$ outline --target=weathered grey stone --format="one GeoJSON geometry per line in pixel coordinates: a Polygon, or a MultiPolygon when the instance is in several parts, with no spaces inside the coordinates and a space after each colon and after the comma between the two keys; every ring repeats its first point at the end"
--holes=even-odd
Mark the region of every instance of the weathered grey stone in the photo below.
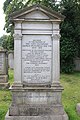
{"type": "Polygon", "coordinates": [[[14,69],[14,52],[13,51],[9,51],[8,56],[8,65],[10,69],[14,69]]]}
{"type": "Polygon", "coordinates": [[[8,62],[7,55],[7,51],[3,49],[0,49],[0,89],[4,88],[2,89],[7,88],[9,88],[8,77],[8,62]]]}
{"type": "Polygon", "coordinates": [[[68,120],[68,118],[65,112],[64,111],[61,100],[61,94],[63,89],[61,85],[59,80],[60,74],[60,67],[59,44],[60,37],[59,30],[60,32],[59,26],[60,20],[61,22],[64,18],[61,14],[57,13],[54,11],[48,10],[47,8],[40,5],[35,5],[27,9],[28,8],[26,8],[22,10],[18,13],[13,13],[11,18],[13,21],[15,25],[14,30],[14,83],[11,88],[12,94],[12,103],[8,113],[7,114],[5,118],[7,120],[68,120]]]}
{"type": "Polygon", "coordinates": [[[76,112],[77,110],[78,115],[80,115],[80,103],[78,103],[76,107],[76,112]]]}
{"type": "Polygon", "coordinates": [[[0,75],[0,83],[7,83],[8,81],[8,75],[0,75]]]}
{"type": "Polygon", "coordinates": [[[18,111],[19,112],[17,105],[11,105],[10,109],[9,110],[9,115],[12,116],[10,115],[17,116],[19,115],[18,111]]]}
{"type": "Polygon", "coordinates": [[[65,113],[62,115],[51,115],[41,116],[43,115],[39,116],[9,116],[9,113],[7,113],[6,118],[5,116],[6,120],[68,120],[67,114],[65,113]]]}
{"type": "Polygon", "coordinates": [[[14,90],[13,95],[13,102],[14,100],[16,104],[33,104],[31,103],[36,104],[34,103],[39,104],[48,104],[46,103],[53,104],[61,104],[61,96],[60,92],[56,91],[57,92],[53,92],[54,90],[51,92],[50,90],[52,89],[46,89],[46,91],[42,91],[40,90],[39,92],[39,89],[35,89],[37,90],[35,91],[34,92],[32,88],[31,92],[27,87],[27,91],[23,89],[24,91],[25,92],[20,91],[16,91],[16,93],[14,90]]]}
{"type": "Polygon", "coordinates": [[[10,83],[0,83],[0,89],[8,89],[10,87],[10,83]]]}
{"type": "MultiPolygon", "coordinates": [[[[64,110],[61,104],[61,99],[60,88],[60,86],[58,91],[58,88],[56,86],[52,89],[53,88],[46,88],[42,87],[45,88],[41,90],[41,86],[40,88],[38,87],[32,89],[32,87],[30,88],[31,87],[23,88],[22,86],[22,88],[18,86],[18,87],[17,91],[16,89],[12,90],[13,100],[11,101],[13,101],[11,106],[9,110],[9,115],[12,116],[25,116],[23,117],[27,116],[45,116],[47,115],[52,116],[52,115],[57,117],[53,117],[55,118],[50,120],[58,119],[57,118],[58,115],[60,115],[64,116],[59,119],[61,120],[67,120],[67,117],[63,117],[65,116],[64,111],[64,110]],[[45,103],[44,101],[44,97],[46,101],[45,103]],[[57,95],[59,96],[56,96],[57,95]],[[63,118],[65,119],[62,119],[63,118]]],[[[32,118],[31,118],[32,120],[34,119],[32,118]]],[[[28,119],[27,117],[25,118],[28,119]]]]}

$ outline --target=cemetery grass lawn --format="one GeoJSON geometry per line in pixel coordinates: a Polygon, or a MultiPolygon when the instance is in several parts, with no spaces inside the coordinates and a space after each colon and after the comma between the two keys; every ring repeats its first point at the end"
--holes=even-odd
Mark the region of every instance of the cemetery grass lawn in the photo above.
{"type": "MultiPolygon", "coordinates": [[[[76,109],[76,104],[79,103],[80,103],[80,72],[76,72],[72,74],[61,74],[61,84],[63,85],[64,89],[63,93],[62,94],[62,102],[64,106],[65,110],[67,113],[69,117],[69,120],[80,120],[80,118],[77,114],[76,111],[75,107],[76,109]]],[[[7,112],[11,102],[11,92],[8,90],[0,90],[0,120],[5,120],[4,117],[5,119],[6,112],[7,112]]],[[[11,85],[13,82],[13,70],[9,70],[9,81],[11,85]]]]}
{"type": "Polygon", "coordinates": [[[62,102],[64,106],[65,110],[67,113],[69,117],[69,120],[80,120],[80,116],[77,115],[76,110],[76,104],[79,103],[80,103],[80,72],[76,72],[72,74],[61,74],[61,83],[64,87],[64,90],[62,94],[62,102]]]}
{"type": "MultiPolygon", "coordinates": [[[[11,102],[11,94],[10,90],[0,90],[0,120],[5,120],[5,116],[7,112],[11,102]]],[[[9,70],[9,80],[10,86],[13,82],[13,70],[9,70]]]]}

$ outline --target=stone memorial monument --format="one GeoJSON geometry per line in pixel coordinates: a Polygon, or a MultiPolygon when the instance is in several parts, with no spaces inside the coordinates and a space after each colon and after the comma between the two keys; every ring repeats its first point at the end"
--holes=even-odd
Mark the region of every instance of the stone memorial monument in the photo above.
{"type": "Polygon", "coordinates": [[[0,89],[7,88],[9,88],[8,77],[8,64],[7,51],[3,49],[0,49],[0,89]]]}
{"type": "Polygon", "coordinates": [[[60,74],[60,62],[59,53],[60,33],[59,25],[62,20],[63,22],[64,16],[54,11],[50,10],[44,6],[40,5],[33,5],[33,6],[26,8],[25,8],[20,11],[11,14],[11,19],[14,24],[14,83],[11,88],[12,94],[12,103],[8,112],[5,118],[7,120],[68,120],[67,114],[65,112],[62,105],[61,98],[61,94],[63,89],[61,85],[59,80],[60,74]]]}
{"type": "Polygon", "coordinates": [[[14,52],[13,51],[9,51],[8,56],[8,65],[10,69],[14,69],[14,52]]]}

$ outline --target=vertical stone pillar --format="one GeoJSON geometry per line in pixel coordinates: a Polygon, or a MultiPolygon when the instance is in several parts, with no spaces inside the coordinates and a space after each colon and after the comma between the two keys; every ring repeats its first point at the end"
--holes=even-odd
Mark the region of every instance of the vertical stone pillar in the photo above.
{"type": "Polygon", "coordinates": [[[59,84],[60,82],[60,34],[53,34],[53,79],[52,84],[59,84]]]}
{"type": "Polygon", "coordinates": [[[14,84],[19,84],[17,85],[21,84],[21,45],[22,35],[20,34],[14,34],[14,84]]]}

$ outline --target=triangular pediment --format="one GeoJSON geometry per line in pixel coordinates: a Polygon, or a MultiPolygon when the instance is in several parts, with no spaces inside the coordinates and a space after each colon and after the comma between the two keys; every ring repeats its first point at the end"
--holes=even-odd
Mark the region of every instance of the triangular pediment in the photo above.
{"type": "Polygon", "coordinates": [[[22,16],[21,16],[17,18],[26,19],[30,19],[28,18],[33,19],[47,19],[51,18],[42,12],[43,11],[37,10],[39,11],[35,10],[33,11],[29,12],[31,13],[25,14],[22,16]]]}
{"type": "Polygon", "coordinates": [[[47,7],[40,5],[34,5],[30,7],[27,7],[19,11],[15,12],[10,15],[11,19],[14,19],[12,20],[17,19],[30,19],[28,18],[35,19],[51,19],[55,20],[53,19],[63,20],[64,18],[64,16],[53,10],[47,8],[47,7]]]}

